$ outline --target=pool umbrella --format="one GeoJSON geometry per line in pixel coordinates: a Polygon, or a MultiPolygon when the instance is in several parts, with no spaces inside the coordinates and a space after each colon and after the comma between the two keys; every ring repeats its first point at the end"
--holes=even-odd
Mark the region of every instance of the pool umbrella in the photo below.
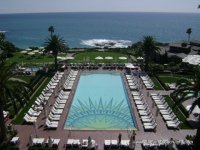
{"type": "Polygon", "coordinates": [[[154,108],[155,104],[154,100],[152,103],[152,110],[154,108]]]}
{"type": "Polygon", "coordinates": [[[159,110],[156,106],[156,116],[158,116],[159,112],[159,110]]]}
{"type": "Polygon", "coordinates": [[[27,51],[33,50],[29,48],[25,49],[27,51]]]}
{"type": "Polygon", "coordinates": [[[135,147],[135,136],[133,135],[130,137],[129,146],[130,149],[134,149],[135,147]]]}
{"type": "Polygon", "coordinates": [[[88,149],[92,149],[92,140],[90,136],[88,138],[88,149]]]}
{"type": "Polygon", "coordinates": [[[124,60],[128,59],[126,58],[128,57],[119,57],[119,59],[124,60]]]}
{"type": "Polygon", "coordinates": [[[52,147],[53,143],[53,141],[49,135],[48,143],[48,147],[52,147]]]}
{"type": "Polygon", "coordinates": [[[34,55],[36,53],[30,52],[26,54],[30,55],[34,55]]]}
{"type": "Polygon", "coordinates": [[[104,58],[110,60],[114,58],[110,56],[106,56],[108,57],[106,57],[104,58]]]}
{"type": "Polygon", "coordinates": [[[22,51],[19,53],[27,53],[27,51],[22,51]]]}
{"type": "Polygon", "coordinates": [[[39,51],[39,50],[35,50],[31,52],[38,53],[39,51]]]}
{"type": "Polygon", "coordinates": [[[34,121],[33,126],[35,130],[36,138],[37,136],[37,123],[38,122],[34,121]]]}
{"type": "Polygon", "coordinates": [[[118,145],[122,144],[121,143],[122,134],[120,133],[119,132],[118,139],[118,145]]]}
{"type": "Polygon", "coordinates": [[[44,115],[46,119],[47,117],[47,112],[46,105],[42,104],[44,105],[43,109],[44,108],[43,112],[44,110],[44,115]]]}
{"type": "Polygon", "coordinates": [[[69,56],[65,58],[68,60],[73,60],[75,58],[73,57],[69,56]]]}
{"type": "Polygon", "coordinates": [[[29,146],[33,146],[33,140],[31,134],[29,137],[29,146]]]}
{"type": "Polygon", "coordinates": [[[132,132],[129,143],[129,149],[134,149],[135,147],[135,138],[136,134],[134,129],[133,128],[132,132]]]}
{"type": "Polygon", "coordinates": [[[129,63],[125,64],[125,67],[131,69],[135,69],[136,68],[133,64],[129,63]]]}
{"type": "Polygon", "coordinates": [[[137,60],[143,60],[143,57],[137,57],[137,60]]]}
{"type": "Polygon", "coordinates": [[[102,60],[104,58],[100,56],[99,56],[94,59],[98,60],[102,60]]]}

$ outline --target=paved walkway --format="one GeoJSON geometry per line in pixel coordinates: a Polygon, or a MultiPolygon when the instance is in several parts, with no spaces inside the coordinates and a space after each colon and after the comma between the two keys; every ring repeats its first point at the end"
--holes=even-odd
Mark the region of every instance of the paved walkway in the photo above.
{"type": "MultiPolygon", "coordinates": [[[[18,135],[16,135],[20,137],[20,150],[24,150],[28,149],[29,136],[36,137],[41,137],[47,139],[50,135],[50,137],[57,138],[61,139],[58,149],[60,150],[65,149],[64,145],[67,141],[68,138],[78,139],[82,140],[83,139],[87,139],[89,135],[95,140],[98,145],[98,150],[103,150],[104,139],[113,139],[111,140],[117,139],[119,133],[122,133],[122,139],[126,140],[129,139],[129,131],[86,131],[64,130],[64,124],[70,108],[76,87],[78,83],[79,78],[81,71],[80,71],[74,84],[68,100],[66,104],[63,112],[65,112],[61,115],[61,119],[59,122],[59,127],[55,130],[48,130],[44,128],[45,119],[44,112],[42,112],[37,121],[37,126],[35,129],[33,125],[15,125],[14,128],[18,130],[18,135]]],[[[196,130],[169,130],[166,125],[160,114],[156,115],[156,106],[152,107],[153,103],[152,99],[148,96],[148,92],[157,92],[163,95],[169,95],[171,91],[161,91],[147,90],[144,88],[140,90],[143,94],[145,99],[149,106],[152,110],[152,112],[156,118],[157,126],[156,132],[145,132],[141,121],[138,114],[129,88],[124,76],[123,76],[128,93],[132,109],[135,115],[138,130],[136,132],[136,141],[140,141],[144,139],[150,139],[154,140],[163,139],[171,139],[169,138],[178,139],[184,139],[186,135],[195,135],[196,130]]],[[[59,92],[69,72],[69,71],[65,70],[65,74],[56,88],[54,94],[50,97],[49,102],[49,106],[46,108],[49,113],[51,108],[54,103],[55,99],[59,92]]],[[[136,144],[136,150],[141,150],[141,144],[136,144]]],[[[142,83],[141,81],[138,83],[142,83]]]]}

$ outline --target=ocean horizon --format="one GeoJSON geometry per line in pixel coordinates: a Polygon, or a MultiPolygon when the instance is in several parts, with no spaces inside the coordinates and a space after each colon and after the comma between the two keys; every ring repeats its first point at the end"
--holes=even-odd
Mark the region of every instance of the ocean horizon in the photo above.
{"type": "Polygon", "coordinates": [[[142,40],[143,36],[151,35],[155,37],[158,42],[164,42],[166,43],[187,40],[187,36],[186,32],[187,28],[192,28],[191,40],[200,40],[200,13],[178,13],[138,12],[57,12],[55,13],[28,13],[6,14],[0,14],[0,31],[6,31],[6,36],[8,40],[12,42],[17,46],[21,48],[27,48],[32,46],[36,46],[38,47],[43,46],[45,41],[49,37],[48,26],[53,25],[55,29],[55,34],[59,34],[66,42],[70,48],[77,48],[92,47],[96,44],[108,43],[109,42],[114,43],[113,47],[126,47],[134,43],[142,40]]]}

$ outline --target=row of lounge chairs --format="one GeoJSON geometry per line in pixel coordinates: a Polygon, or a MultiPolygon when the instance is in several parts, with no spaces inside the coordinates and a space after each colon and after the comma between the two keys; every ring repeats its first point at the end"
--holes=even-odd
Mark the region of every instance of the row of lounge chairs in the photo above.
{"type": "Polygon", "coordinates": [[[176,140],[175,142],[177,149],[182,150],[192,150],[193,148],[193,141],[187,140],[176,140]]]}
{"type": "Polygon", "coordinates": [[[68,91],[64,91],[62,90],[59,95],[56,99],[56,100],[53,107],[52,108],[50,113],[49,114],[48,118],[50,122],[53,121],[59,121],[60,119],[60,117],[62,113],[64,108],[69,96],[70,92],[68,91]]]}
{"type": "Polygon", "coordinates": [[[174,149],[187,150],[192,150],[193,148],[193,142],[188,140],[177,140],[169,139],[171,140],[167,139],[163,139],[161,140],[142,140],[142,148],[145,150],[151,150],[158,149],[167,150],[172,149],[176,148],[174,149]]]}
{"type": "Polygon", "coordinates": [[[153,89],[154,88],[154,84],[151,79],[148,75],[141,75],[140,77],[142,80],[147,90],[148,89],[153,89]]]}
{"type": "Polygon", "coordinates": [[[161,115],[165,121],[168,128],[172,128],[177,129],[179,128],[180,122],[172,110],[169,106],[168,103],[167,103],[162,95],[158,94],[151,93],[151,96],[153,100],[157,106],[157,107],[159,110],[161,114],[161,115]]]}
{"type": "Polygon", "coordinates": [[[65,90],[71,90],[73,86],[75,80],[78,73],[78,71],[71,70],[63,86],[65,90]]]}
{"type": "Polygon", "coordinates": [[[130,147],[130,140],[121,140],[120,144],[119,142],[118,144],[118,140],[104,140],[104,148],[105,150],[114,149],[129,149],[130,147]]]}
{"type": "Polygon", "coordinates": [[[49,136],[49,138],[45,140],[45,138],[36,138],[38,137],[34,138],[30,137],[29,140],[29,145],[30,147],[35,146],[39,147],[38,146],[42,147],[46,146],[51,147],[58,147],[59,143],[60,143],[60,139],[56,138],[50,138],[49,136]]]}
{"type": "Polygon", "coordinates": [[[96,140],[91,139],[91,143],[90,144],[88,139],[83,139],[82,142],[78,139],[68,139],[66,144],[65,145],[66,148],[73,148],[77,149],[75,148],[80,149],[89,149],[93,150],[97,149],[97,145],[95,141],[96,140]]]}
{"type": "MultiPolygon", "coordinates": [[[[56,99],[54,104],[52,108],[51,107],[51,112],[49,114],[47,119],[46,120],[45,124],[47,128],[54,128],[54,129],[58,127],[58,124],[62,113],[66,103],[70,94],[70,91],[66,91],[62,90],[61,91],[56,99]]],[[[64,89],[66,85],[68,87],[70,86],[71,87],[70,90],[72,88],[73,84],[78,73],[78,71],[75,71],[71,70],[68,76],[66,82],[65,80],[64,89]]]]}
{"type": "Polygon", "coordinates": [[[25,122],[29,123],[33,123],[37,121],[37,119],[41,113],[44,108],[44,107],[48,101],[54,91],[54,90],[63,76],[64,72],[56,72],[54,76],[52,78],[48,84],[43,90],[40,95],[36,98],[35,102],[25,115],[24,118],[25,122]]]}
{"type": "Polygon", "coordinates": [[[65,91],[62,90],[59,95],[56,99],[56,100],[52,108],[51,107],[51,112],[49,114],[47,119],[46,120],[46,124],[47,128],[56,128],[58,127],[58,123],[60,119],[62,113],[66,103],[69,96],[69,92],[65,91]]]}
{"type": "Polygon", "coordinates": [[[137,90],[138,88],[138,83],[136,77],[131,75],[126,75],[126,78],[130,89],[133,90],[137,90]]]}
{"type": "Polygon", "coordinates": [[[139,114],[142,122],[143,124],[144,130],[155,131],[156,129],[157,124],[153,116],[153,115],[150,110],[148,105],[145,101],[143,97],[143,95],[136,91],[134,91],[132,92],[133,100],[134,101],[139,114]]]}
{"type": "Polygon", "coordinates": [[[171,140],[167,139],[163,139],[161,140],[142,140],[142,148],[145,150],[158,149],[167,150],[171,148],[173,143],[172,142],[171,140]]]}

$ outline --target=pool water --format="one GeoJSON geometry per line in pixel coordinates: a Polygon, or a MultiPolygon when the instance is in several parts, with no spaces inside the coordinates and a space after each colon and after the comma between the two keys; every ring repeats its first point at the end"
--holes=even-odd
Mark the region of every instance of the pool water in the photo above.
{"type": "Polygon", "coordinates": [[[64,128],[67,129],[90,130],[120,130],[135,129],[135,122],[134,116],[131,112],[129,101],[124,85],[123,80],[120,73],[82,73],[76,90],[70,110],[66,120],[64,128]]]}

